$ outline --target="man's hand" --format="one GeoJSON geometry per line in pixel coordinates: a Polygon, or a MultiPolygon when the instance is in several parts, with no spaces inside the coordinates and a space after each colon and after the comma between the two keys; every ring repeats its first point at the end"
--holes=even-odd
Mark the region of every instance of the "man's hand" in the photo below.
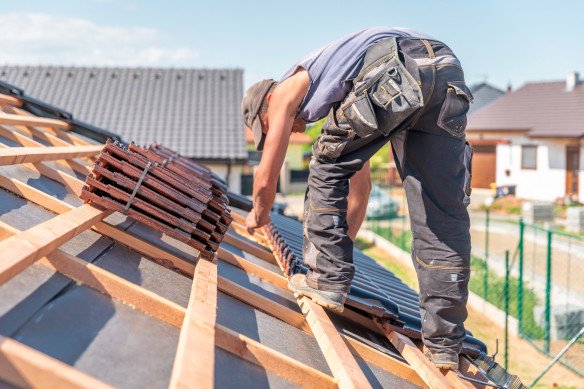
{"type": "Polygon", "coordinates": [[[250,234],[253,234],[253,230],[261,227],[267,224],[271,221],[269,214],[265,216],[260,219],[256,214],[255,209],[252,209],[250,213],[248,215],[246,219],[246,226],[250,234]]]}

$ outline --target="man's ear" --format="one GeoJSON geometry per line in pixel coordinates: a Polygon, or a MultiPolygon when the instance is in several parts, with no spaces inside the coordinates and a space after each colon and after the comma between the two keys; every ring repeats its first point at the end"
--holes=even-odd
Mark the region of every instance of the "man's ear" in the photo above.
{"type": "Polygon", "coordinates": [[[266,96],[266,101],[269,103],[273,92],[269,92],[266,96]]]}

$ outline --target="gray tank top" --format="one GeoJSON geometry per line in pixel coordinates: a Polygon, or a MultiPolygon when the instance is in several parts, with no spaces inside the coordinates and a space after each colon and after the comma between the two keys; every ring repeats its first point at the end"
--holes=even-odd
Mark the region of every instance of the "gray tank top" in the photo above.
{"type": "Polygon", "coordinates": [[[366,51],[371,45],[384,38],[399,37],[409,37],[425,39],[435,39],[427,35],[410,29],[400,28],[377,27],[364,30],[342,38],[331,43],[309,54],[292,67],[282,78],[280,82],[288,78],[300,67],[308,72],[310,80],[310,85],[306,95],[299,109],[298,116],[308,122],[314,122],[327,115],[332,105],[343,100],[351,90],[352,80],[358,74],[366,51]]]}

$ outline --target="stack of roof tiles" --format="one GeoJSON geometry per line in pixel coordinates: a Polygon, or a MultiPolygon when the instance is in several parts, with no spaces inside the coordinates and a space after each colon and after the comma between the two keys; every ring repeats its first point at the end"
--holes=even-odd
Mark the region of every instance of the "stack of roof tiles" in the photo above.
{"type": "Polygon", "coordinates": [[[121,212],[200,251],[202,258],[212,259],[232,220],[229,209],[225,183],[207,168],[179,155],[173,151],[155,143],[146,149],[131,143],[127,148],[119,142],[108,141],[97,159],[92,172],[87,178],[81,197],[84,201],[109,209],[121,212]]]}

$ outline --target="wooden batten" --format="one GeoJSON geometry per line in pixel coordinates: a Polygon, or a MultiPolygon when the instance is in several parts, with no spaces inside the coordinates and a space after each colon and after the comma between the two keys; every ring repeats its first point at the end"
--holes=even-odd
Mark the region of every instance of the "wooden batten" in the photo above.
{"type": "MultiPolygon", "coordinates": [[[[17,132],[11,131],[0,125],[0,135],[6,138],[18,143],[23,146],[28,147],[47,147],[42,144],[28,137],[17,132]]],[[[79,162],[74,160],[57,160],[56,162],[61,165],[68,167],[77,172],[83,175],[88,175],[91,171],[88,165],[79,162]]]]}
{"type": "Polygon", "coordinates": [[[276,373],[286,379],[306,388],[337,388],[336,381],[331,377],[323,373],[277,351],[273,350],[254,340],[227,328],[218,326],[216,330],[216,341],[218,346],[230,352],[239,357],[247,360],[268,370],[276,373]]]}
{"type": "Polygon", "coordinates": [[[287,279],[281,275],[275,273],[242,257],[235,254],[219,246],[217,253],[218,258],[239,268],[250,274],[256,275],[258,277],[285,290],[287,289],[287,279]]]}
{"type": "Polygon", "coordinates": [[[0,336],[0,379],[16,387],[41,389],[48,388],[71,389],[113,389],[113,387],[66,364],[38,351],[12,339],[0,336]]]}
{"type": "Polygon", "coordinates": [[[9,165],[20,164],[29,162],[33,162],[68,159],[96,155],[102,150],[103,145],[96,145],[94,146],[78,146],[56,147],[15,147],[0,149],[0,166],[5,165],[9,165]]]}
{"type": "MultiPolygon", "coordinates": [[[[101,234],[109,237],[114,240],[118,241],[144,255],[162,262],[170,263],[182,272],[192,277],[194,273],[194,264],[176,255],[115,226],[107,222],[101,221],[92,226],[92,230],[101,234]]],[[[0,186],[18,195],[55,213],[61,214],[70,210],[74,209],[74,207],[56,198],[34,188],[18,180],[11,178],[7,178],[0,175],[0,186]]],[[[83,182],[79,180],[77,181],[82,184],[83,182]]]]}
{"type": "Polygon", "coordinates": [[[4,258],[0,263],[0,286],[35,261],[54,251],[61,245],[109,215],[111,211],[102,211],[86,204],[55,217],[0,242],[0,252],[4,258]]]}
{"type": "Polygon", "coordinates": [[[0,113],[0,125],[10,125],[17,126],[15,125],[44,127],[67,130],[70,129],[70,124],[62,120],[46,118],[34,116],[23,116],[14,114],[0,113]]]}
{"type": "Polygon", "coordinates": [[[22,105],[22,101],[16,97],[4,94],[0,94],[0,106],[11,105],[9,106],[21,107],[22,105]]]}
{"type": "Polygon", "coordinates": [[[228,233],[223,238],[224,242],[232,246],[244,251],[268,262],[274,264],[278,264],[272,252],[268,251],[268,249],[251,242],[242,239],[238,237],[228,233]]]}

